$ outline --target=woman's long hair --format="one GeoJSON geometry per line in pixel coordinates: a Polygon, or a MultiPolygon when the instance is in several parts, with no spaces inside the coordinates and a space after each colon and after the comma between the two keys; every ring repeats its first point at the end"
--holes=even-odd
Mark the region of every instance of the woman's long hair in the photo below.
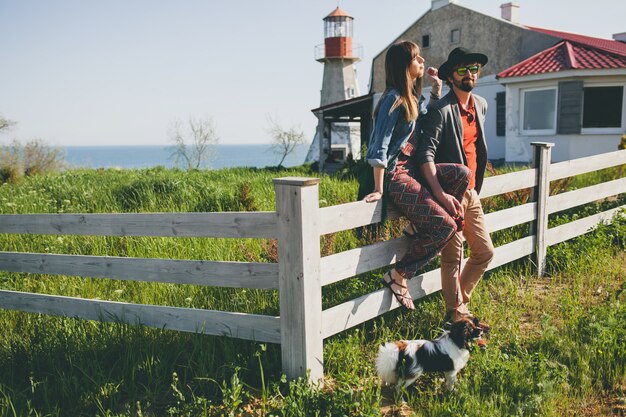
{"type": "MultiPolygon", "coordinates": [[[[400,96],[392,106],[391,112],[400,105],[404,106],[407,121],[412,121],[417,119],[419,112],[419,100],[422,90],[422,77],[417,78],[414,84],[411,79],[409,71],[409,67],[414,58],[419,55],[420,51],[418,45],[410,41],[401,41],[393,44],[387,51],[385,61],[386,90],[394,88],[400,92],[400,96]]],[[[379,112],[377,107],[374,116],[379,112]]]]}

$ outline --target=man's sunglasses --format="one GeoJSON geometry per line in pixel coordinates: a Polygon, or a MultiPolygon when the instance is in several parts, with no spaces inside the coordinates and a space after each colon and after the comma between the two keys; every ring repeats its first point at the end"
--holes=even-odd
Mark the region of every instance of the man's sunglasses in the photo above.
{"type": "Polygon", "coordinates": [[[464,76],[466,75],[468,71],[472,74],[476,74],[480,70],[480,66],[478,65],[474,65],[470,66],[460,67],[454,70],[459,76],[464,76]]]}

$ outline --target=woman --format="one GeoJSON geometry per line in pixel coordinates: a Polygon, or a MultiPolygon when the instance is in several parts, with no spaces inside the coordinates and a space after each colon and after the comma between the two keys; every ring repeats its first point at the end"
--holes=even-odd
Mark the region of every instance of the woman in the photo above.
{"type": "MultiPolygon", "coordinates": [[[[426,110],[419,101],[424,73],[424,60],[420,55],[419,47],[413,42],[404,41],[393,44],[387,51],[385,64],[386,88],[374,112],[374,127],[365,160],[373,167],[375,190],[364,197],[365,202],[375,202],[383,197],[384,175],[389,180],[388,197],[410,222],[404,232],[411,240],[410,248],[397,265],[383,276],[383,283],[403,306],[411,310],[415,308],[405,281],[414,276],[417,270],[432,260],[451,238],[457,230],[455,219],[460,212],[460,202],[467,187],[469,171],[465,166],[454,164],[437,164],[437,173],[444,188],[446,201],[438,202],[418,180],[420,176],[419,169],[410,162],[417,136],[412,134],[416,129],[419,116],[425,114],[426,110]]],[[[432,84],[430,104],[439,99],[442,83],[434,71],[430,73],[432,84]]]]}

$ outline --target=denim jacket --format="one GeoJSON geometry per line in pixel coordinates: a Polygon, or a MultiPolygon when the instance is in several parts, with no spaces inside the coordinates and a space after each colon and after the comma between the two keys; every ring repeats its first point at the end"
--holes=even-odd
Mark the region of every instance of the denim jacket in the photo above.
{"type": "MultiPolygon", "coordinates": [[[[388,168],[389,172],[395,168],[395,161],[388,167],[388,159],[397,153],[407,141],[417,121],[406,121],[404,105],[397,106],[392,112],[391,108],[400,94],[398,90],[392,88],[383,93],[379,103],[377,116],[374,122],[374,127],[370,136],[366,160],[373,167],[379,167],[388,168]]],[[[418,120],[426,113],[426,104],[423,99],[420,102],[420,113],[418,120]]]]}

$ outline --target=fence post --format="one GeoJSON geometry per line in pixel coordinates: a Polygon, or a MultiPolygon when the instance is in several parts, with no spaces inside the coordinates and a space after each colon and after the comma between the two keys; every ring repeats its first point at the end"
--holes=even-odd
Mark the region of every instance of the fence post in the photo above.
{"type": "Polygon", "coordinates": [[[548,227],[548,218],[547,203],[549,195],[549,171],[551,160],[551,149],[555,143],[541,142],[533,142],[530,144],[534,147],[533,160],[533,167],[537,169],[537,174],[536,185],[533,191],[533,199],[536,203],[536,219],[534,223],[532,232],[535,236],[535,250],[538,276],[542,277],[545,273],[547,248],[546,239],[546,235],[548,227]]]}
{"type": "Polygon", "coordinates": [[[278,251],[282,364],[283,372],[291,379],[306,376],[306,372],[310,369],[309,382],[323,382],[323,341],[321,329],[322,305],[320,270],[319,195],[319,178],[286,177],[273,180],[276,194],[276,210],[278,217],[278,251]]]}

